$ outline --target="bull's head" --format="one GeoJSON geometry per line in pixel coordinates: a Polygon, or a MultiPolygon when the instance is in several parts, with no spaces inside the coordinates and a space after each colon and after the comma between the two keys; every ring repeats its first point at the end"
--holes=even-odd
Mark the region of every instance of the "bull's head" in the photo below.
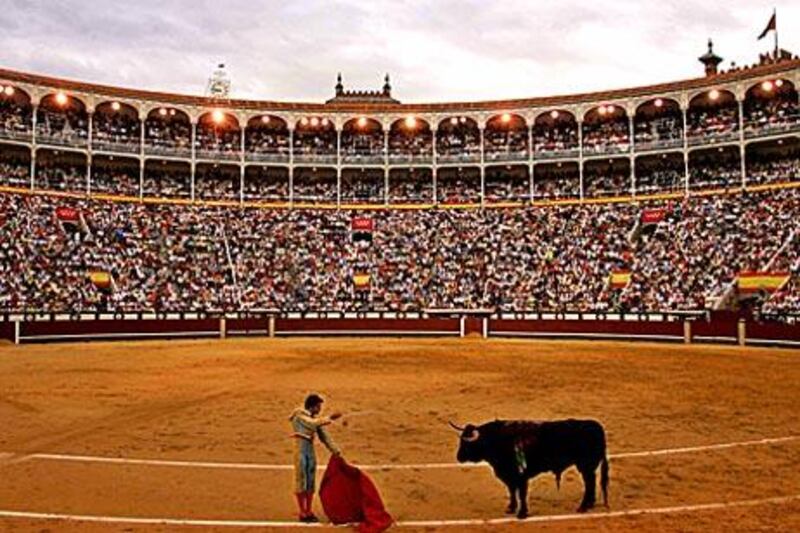
{"type": "Polygon", "coordinates": [[[456,459],[461,463],[468,462],[480,462],[486,458],[484,447],[484,443],[479,430],[475,425],[468,424],[462,428],[450,422],[451,427],[460,433],[460,441],[456,459]]]}

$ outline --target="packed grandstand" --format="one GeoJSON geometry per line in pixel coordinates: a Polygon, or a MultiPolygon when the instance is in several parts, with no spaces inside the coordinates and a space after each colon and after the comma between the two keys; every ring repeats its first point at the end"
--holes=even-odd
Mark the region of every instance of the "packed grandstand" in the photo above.
{"type": "Polygon", "coordinates": [[[597,94],[499,102],[405,105],[392,99],[388,80],[382,92],[347,92],[338,84],[335,98],[325,104],[291,104],[207,99],[96,86],[0,70],[0,310],[7,312],[265,310],[418,311],[428,309],[495,309],[503,311],[685,311],[733,307],[743,298],[753,298],[762,313],[800,313],[800,143],[800,60],[782,54],[752,66],[684,82],[597,94]]]}

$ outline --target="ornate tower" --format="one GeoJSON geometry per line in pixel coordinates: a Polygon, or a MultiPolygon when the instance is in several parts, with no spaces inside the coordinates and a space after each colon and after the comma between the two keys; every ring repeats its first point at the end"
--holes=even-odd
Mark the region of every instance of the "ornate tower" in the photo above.
{"type": "Polygon", "coordinates": [[[231,82],[225,67],[225,63],[220,63],[217,68],[209,78],[206,90],[206,96],[216,98],[225,99],[229,97],[231,88],[231,82]]]}
{"type": "Polygon", "coordinates": [[[707,53],[700,57],[699,61],[704,64],[706,76],[713,76],[718,74],[718,66],[723,60],[723,58],[713,53],[713,43],[711,39],[708,39],[708,49],[707,53]]]}

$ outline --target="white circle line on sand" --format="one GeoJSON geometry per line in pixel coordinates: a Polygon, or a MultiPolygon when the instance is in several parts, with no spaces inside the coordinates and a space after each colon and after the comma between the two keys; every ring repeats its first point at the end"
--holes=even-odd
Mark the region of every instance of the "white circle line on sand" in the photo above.
{"type": "MultiPolygon", "coordinates": [[[[636,509],[595,513],[533,516],[523,520],[512,518],[482,519],[420,520],[397,521],[394,525],[399,527],[487,526],[492,525],[580,520],[594,520],[625,517],[709,511],[740,507],[748,507],[772,504],[782,504],[800,501],[800,494],[795,495],[690,505],[636,509]]],[[[165,525],[180,526],[231,527],[247,528],[251,527],[298,528],[303,527],[326,528],[335,527],[329,524],[305,524],[287,521],[252,520],[191,519],[171,518],[82,515],[0,510],[0,518],[15,519],[52,520],[114,524],[165,525]]]]}
{"type": "MultiPolygon", "coordinates": [[[[293,470],[293,465],[280,464],[192,461],[148,459],[144,458],[122,458],[82,455],[37,453],[20,456],[25,461],[38,460],[149,466],[157,466],[191,468],[256,470],[285,471],[293,470]]],[[[609,459],[617,459],[662,456],[723,450],[733,448],[780,444],[800,440],[800,434],[790,436],[687,447],[670,448],[642,451],[623,452],[609,455],[609,459]]],[[[464,463],[420,463],[416,464],[383,464],[357,465],[365,471],[414,470],[439,469],[457,469],[486,468],[485,464],[464,463]]],[[[318,469],[324,469],[323,465],[318,469]]]]}

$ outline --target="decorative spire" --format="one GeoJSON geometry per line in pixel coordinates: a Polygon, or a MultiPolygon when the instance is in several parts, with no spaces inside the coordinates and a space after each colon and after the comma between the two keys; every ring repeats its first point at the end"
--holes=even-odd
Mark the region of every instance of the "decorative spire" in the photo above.
{"type": "Polygon", "coordinates": [[[704,64],[706,76],[712,76],[718,74],[718,65],[724,60],[713,52],[713,42],[711,38],[708,39],[708,52],[699,58],[699,61],[704,64]]]}
{"type": "Polygon", "coordinates": [[[335,94],[338,96],[342,95],[344,91],[344,89],[342,81],[342,75],[340,71],[337,76],[337,83],[335,87],[335,94]]]}
{"type": "Polygon", "coordinates": [[[390,96],[391,94],[391,90],[390,77],[388,73],[385,76],[385,82],[383,88],[383,92],[386,96],[390,96]]]}

